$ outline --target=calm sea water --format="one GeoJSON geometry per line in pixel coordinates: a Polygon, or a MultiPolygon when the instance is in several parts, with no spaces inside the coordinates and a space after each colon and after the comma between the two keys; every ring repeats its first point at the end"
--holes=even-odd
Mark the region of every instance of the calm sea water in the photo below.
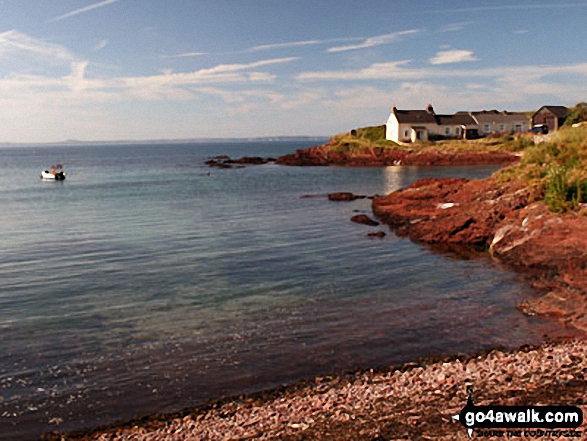
{"type": "Polygon", "coordinates": [[[277,156],[308,145],[283,142],[202,144],[17,147],[0,149],[0,227],[0,440],[35,439],[45,431],[82,429],[156,412],[170,412],[228,395],[257,391],[308,377],[351,368],[390,365],[423,356],[474,351],[497,345],[513,346],[538,341],[555,325],[521,315],[514,307],[523,297],[534,294],[511,274],[485,260],[466,261],[435,253],[391,234],[381,241],[364,237],[374,229],[348,221],[358,211],[370,212],[370,200],[330,203],[325,195],[336,190],[379,195],[406,186],[415,179],[432,176],[485,177],[495,169],[486,167],[464,168],[301,168],[266,165],[230,170],[209,170],[202,161],[216,154],[277,156]],[[57,162],[65,164],[70,176],[63,182],[42,182],[38,172],[57,162]]]}

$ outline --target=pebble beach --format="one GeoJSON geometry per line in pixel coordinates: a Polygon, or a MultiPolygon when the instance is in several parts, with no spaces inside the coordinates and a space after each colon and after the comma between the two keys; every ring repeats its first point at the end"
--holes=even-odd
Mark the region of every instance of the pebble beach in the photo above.
{"type": "MultiPolygon", "coordinates": [[[[525,346],[515,351],[494,350],[474,357],[432,360],[411,363],[381,371],[367,371],[331,377],[319,378],[283,389],[194,409],[180,414],[153,417],[84,434],[48,436],[52,440],[114,441],[245,440],[383,440],[410,439],[469,440],[465,428],[451,417],[464,408],[467,398],[466,386],[473,386],[475,405],[577,405],[585,412],[585,376],[587,372],[587,344],[581,340],[549,343],[536,347],[525,346]]],[[[517,437],[509,438],[505,435],[494,439],[528,439],[517,437]]]]}

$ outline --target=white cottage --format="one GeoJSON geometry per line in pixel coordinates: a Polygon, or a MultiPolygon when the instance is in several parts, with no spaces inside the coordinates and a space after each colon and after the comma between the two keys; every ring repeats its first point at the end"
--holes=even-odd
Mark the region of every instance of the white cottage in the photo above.
{"type": "Polygon", "coordinates": [[[516,113],[504,111],[500,112],[496,110],[492,110],[488,111],[471,112],[471,116],[475,119],[479,127],[479,133],[481,136],[495,133],[527,132],[530,128],[530,118],[522,113],[516,113]]]}
{"type": "Polygon", "coordinates": [[[462,112],[452,115],[437,115],[434,111],[432,105],[428,105],[426,110],[400,110],[394,107],[386,124],[386,139],[400,143],[426,141],[430,138],[465,138],[468,132],[478,130],[478,125],[474,119],[467,113],[462,112]]]}

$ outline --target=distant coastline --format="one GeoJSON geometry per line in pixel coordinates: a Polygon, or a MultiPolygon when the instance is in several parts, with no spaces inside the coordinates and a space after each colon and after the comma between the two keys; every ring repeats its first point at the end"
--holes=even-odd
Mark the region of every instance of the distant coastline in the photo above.
{"type": "Polygon", "coordinates": [[[267,136],[267,137],[213,138],[197,138],[175,139],[132,140],[97,140],[93,141],[75,140],[70,140],[47,142],[0,142],[0,147],[16,147],[39,146],[64,146],[87,145],[131,145],[142,144],[146,145],[169,144],[209,143],[237,142],[323,142],[328,139],[328,136],[267,136]]]}

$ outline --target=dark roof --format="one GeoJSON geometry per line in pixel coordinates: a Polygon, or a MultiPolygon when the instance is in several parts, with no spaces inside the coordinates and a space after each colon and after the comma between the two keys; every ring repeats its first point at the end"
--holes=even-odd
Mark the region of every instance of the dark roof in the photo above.
{"type": "Polygon", "coordinates": [[[564,106],[543,106],[537,111],[535,115],[541,110],[545,108],[555,115],[558,118],[564,118],[567,116],[568,108],[564,106]]]}
{"type": "Polygon", "coordinates": [[[409,124],[416,123],[427,123],[436,124],[435,114],[429,112],[425,110],[399,110],[395,109],[394,112],[396,116],[399,123],[409,124]]]}
{"type": "Polygon", "coordinates": [[[472,112],[472,114],[477,121],[481,124],[488,123],[508,123],[529,122],[529,117],[523,113],[509,112],[505,111],[501,112],[494,110],[485,111],[472,112]]]}
{"type": "Polygon", "coordinates": [[[439,125],[476,125],[475,121],[470,115],[462,113],[458,113],[453,115],[436,115],[437,120],[439,125]]]}

